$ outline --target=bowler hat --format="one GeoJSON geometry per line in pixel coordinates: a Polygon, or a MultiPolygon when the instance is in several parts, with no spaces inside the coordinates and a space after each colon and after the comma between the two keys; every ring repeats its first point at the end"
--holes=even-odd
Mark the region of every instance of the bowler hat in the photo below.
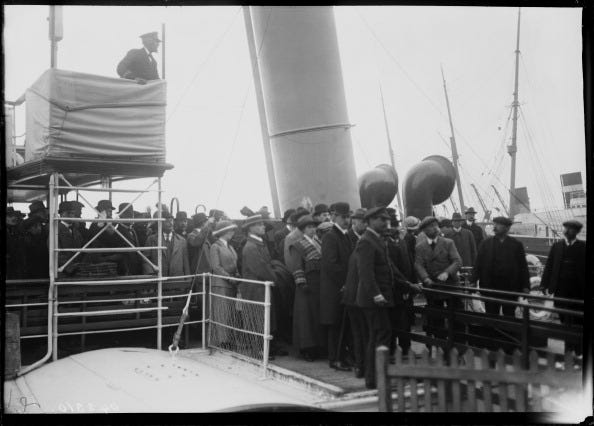
{"type": "Polygon", "coordinates": [[[320,214],[329,212],[328,206],[325,204],[317,204],[314,208],[313,216],[315,216],[320,215],[320,214]]]}
{"type": "Polygon", "coordinates": [[[434,223],[438,223],[438,219],[432,216],[426,216],[421,222],[419,226],[419,229],[422,230],[434,223]]]}
{"type": "Polygon", "coordinates": [[[157,41],[161,42],[161,41],[158,36],[158,32],[154,31],[155,32],[150,32],[140,35],[140,38],[145,39],[149,39],[151,38],[156,40],[157,41]]]}
{"type": "Polygon", "coordinates": [[[282,220],[284,223],[288,223],[289,219],[290,219],[291,215],[295,213],[295,209],[289,209],[284,212],[284,214],[282,220]]]}
{"type": "Polygon", "coordinates": [[[512,220],[506,217],[500,216],[493,218],[493,223],[495,223],[507,226],[511,226],[513,222],[512,221],[512,220]]]}
{"type": "Polygon", "coordinates": [[[454,221],[463,221],[462,215],[458,212],[453,212],[451,220],[454,221]]]}
{"type": "Polygon", "coordinates": [[[134,211],[133,205],[129,205],[131,206],[129,208],[125,208],[131,203],[124,202],[126,203],[120,203],[118,207],[118,214],[122,213],[123,209],[127,210],[123,213],[128,214],[132,214],[134,211]]]}
{"type": "Polygon", "coordinates": [[[562,226],[576,229],[578,232],[582,229],[583,225],[582,223],[577,220],[573,219],[570,220],[564,221],[562,226]]]}
{"type": "Polygon", "coordinates": [[[389,220],[391,218],[390,217],[384,206],[380,206],[369,209],[365,212],[364,219],[367,220],[377,217],[382,217],[389,220]]]}
{"type": "MultiPolygon", "coordinates": [[[[112,209],[110,210],[115,210],[110,200],[100,200],[97,205],[96,210],[101,211],[107,210],[112,209]]],[[[71,206],[74,207],[74,204],[71,206]]]]}
{"type": "Polygon", "coordinates": [[[317,223],[313,218],[311,215],[304,215],[298,219],[296,226],[297,226],[299,230],[303,230],[306,226],[311,225],[316,225],[317,223]]]}
{"type": "Polygon", "coordinates": [[[465,214],[469,214],[472,213],[476,214],[477,213],[473,207],[468,208],[465,212],[465,214]]]}
{"type": "Polygon", "coordinates": [[[242,226],[242,228],[247,229],[252,226],[264,222],[264,220],[261,215],[257,214],[249,217],[245,220],[242,226]]]}
{"type": "Polygon", "coordinates": [[[222,235],[229,231],[233,230],[237,228],[237,225],[231,221],[225,220],[220,220],[216,225],[215,229],[212,234],[214,235],[212,236],[222,235]]]}
{"type": "Polygon", "coordinates": [[[31,215],[32,214],[38,211],[46,209],[42,201],[38,200],[34,201],[29,205],[29,209],[31,215]]]}
{"type": "Polygon", "coordinates": [[[200,213],[194,214],[192,217],[193,222],[195,227],[199,227],[205,222],[209,219],[208,218],[205,213],[201,212],[200,213]]]}
{"type": "Polygon", "coordinates": [[[356,209],[352,215],[351,218],[354,219],[364,219],[364,218],[366,211],[366,210],[362,208],[360,209],[356,209]]]}
{"type": "Polygon", "coordinates": [[[349,204],[345,202],[339,202],[334,204],[334,208],[335,214],[340,215],[344,215],[348,216],[353,212],[351,212],[349,204]]]}
{"type": "Polygon", "coordinates": [[[408,216],[407,218],[406,216],[404,223],[405,227],[409,230],[416,230],[419,228],[420,220],[417,218],[413,216],[408,216]]]}
{"type": "Polygon", "coordinates": [[[187,213],[183,211],[178,211],[176,214],[175,218],[178,222],[179,221],[187,220],[187,213]]]}

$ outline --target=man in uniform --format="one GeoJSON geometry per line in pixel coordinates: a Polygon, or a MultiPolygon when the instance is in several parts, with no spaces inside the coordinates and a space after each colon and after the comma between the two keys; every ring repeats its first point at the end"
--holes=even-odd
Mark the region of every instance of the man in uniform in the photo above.
{"type": "MultiPolygon", "coordinates": [[[[423,219],[420,225],[420,230],[423,234],[418,241],[415,250],[415,267],[418,277],[425,286],[430,287],[436,283],[458,285],[458,277],[457,273],[461,265],[461,260],[453,241],[439,235],[438,220],[434,217],[428,216],[423,219]]],[[[438,337],[446,336],[445,323],[443,315],[434,314],[428,318],[427,325],[431,332],[438,337]]],[[[427,307],[444,309],[447,301],[447,296],[432,294],[427,294],[427,307]]],[[[453,298],[454,310],[462,310],[463,304],[459,298],[453,298]]],[[[437,290],[445,290],[438,287],[437,290]]]]}
{"type": "Polygon", "coordinates": [[[364,234],[355,249],[356,263],[359,277],[356,295],[356,304],[362,309],[366,325],[366,332],[368,337],[365,355],[365,384],[368,389],[376,388],[375,354],[376,348],[381,345],[390,346],[392,332],[389,309],[394,307],[394,285],[404,292],[420,292],[420,287],[394,276],[394,271],[390,264],[387,245],[382,235],[386,232],[390,218],[385,207],[376,207],[368,210],[365,215],[365,219],[368,225],[364,234]]]}
{"type": "MultiPolygon", "coordinates": [[[[541,285],[545,288],[545,294],[554,294],[555,297],[585,300],[586,242],[576,239],[583,226],[578,220],[568,220],[563,223],[564,229],[564,238],[554,243],[550,250],[542,277],[541,285]]],[[[564,314],[560,314],[560,319],[563,325],[583,325],[583,318],[564,314]]],[[[579,310],[581,305],[559,302],[555,301],[555,307],[572,310],[579,310]]],[[[566,343],[566,351],[575,351],[579,356],[582,352],[581,345],[566,343]]]]}
{"type": "MultiPolygon", "coordinates": [[[[487,237],[479,247],[475,265],[470,282],[476,284],[479,280],[481,288],[528,293],[530,288],[529,273],[523,243],[508,235],[512,222],[509,218],[500,216],[493,219],[494,227],[494,236],[487,237]]],[[[485,301],[485,309],[488,314],[498,315],[501,308],[504,316],[515,316],[515,306],[511,305],[485,301]]],[[[499,295],[495,296],[500,299],[516,300],[517,296],[499,295]]]]}
{"type": "Polygon", "coordinates": [[[342,322],[344,318],[340,292],[345,284],[347,275],[349,258],[352,252],[351,240],[347,234],[351,212],[349,204],[344,202],[334,204],[335,212],[334,227],[322,237],[322,248],[320,294],[320,323],[324,326],[327,336],[329,366],[334,369],[342,371],[349,371],[350,369],[340,358],[339,338],[342,322]]]}
{"type": "Polygon", "coordinates": [[[158,52],[160,40],[157,32],[150,32],[140,36],[142,41],[143,47],[139,49],[131,49],[119,63],[117,67],[117,73],[122,78],[135,80],[140,84],[144,84],[149,80],[155,80],[159,79],[159,75],[156,61],[151,54],[158,52]]]}
{"type": "Polygon", "coordinates": [[[481,243],[486,237],[484,230],[480,226],[475,223],[476,219],[475,218],[476,212],[472,206],[465,211],[466,221],[461,226],[466,229],[471,231],[475,239],[475,243],[477,250],[481,243]]]}

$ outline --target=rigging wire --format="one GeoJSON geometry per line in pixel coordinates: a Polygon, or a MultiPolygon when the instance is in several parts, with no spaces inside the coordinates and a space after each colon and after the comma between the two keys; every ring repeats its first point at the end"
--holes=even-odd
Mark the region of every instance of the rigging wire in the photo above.
{"type": "Polygon", "coordinates": [[[202,72],[211,59],[214,55],[214,53],[226,37],[230,31],[238,17],[239,13],[242,9],[242,6],[239,6],[235,14],[231,20],[229,24],[220,36],[211,47],[205,58],[202,62],[197,68],[195,73],[190,81],[183,91],[180,97],[174,106],[166,121],[167,122],[171,119],[176,112],[182,101],[188,93],[190,88],[192,87],[195,82],[197,78],[202,72]]]}

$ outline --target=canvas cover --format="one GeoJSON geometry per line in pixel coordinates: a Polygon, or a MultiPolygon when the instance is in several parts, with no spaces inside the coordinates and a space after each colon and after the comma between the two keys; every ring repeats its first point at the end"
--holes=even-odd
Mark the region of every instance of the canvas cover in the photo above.
{"type": "Polygon", "coordinates": [[[165,132],[166,82],[162,80],[149,81],[143,86],[132,80],[107,77],[50,68],[26,91],[26,137],[25,162],[46,157],[68,157],[118,159],[165,162],[165,132]]]}

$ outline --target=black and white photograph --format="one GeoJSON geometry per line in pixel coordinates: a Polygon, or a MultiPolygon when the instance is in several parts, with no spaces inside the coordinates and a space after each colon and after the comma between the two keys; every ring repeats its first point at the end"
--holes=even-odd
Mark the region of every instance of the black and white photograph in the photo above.
{"type": "Polygon", "coordinates": [[[3,4],[4,157],[2,188],[6,261],[3,268],[3,412],[17,418],[22,414],[225,413],[315,413],[381,412],[396,415],[480,413],[535,414],[549,422],[579,423],[592,418],[592,275],[587,258],[587,185],[591,177],[591,40],[585,39],[588,9],[579,1],[569,6],[387,5],[209,5],[189,4],[51,5],[3,4]]]}

